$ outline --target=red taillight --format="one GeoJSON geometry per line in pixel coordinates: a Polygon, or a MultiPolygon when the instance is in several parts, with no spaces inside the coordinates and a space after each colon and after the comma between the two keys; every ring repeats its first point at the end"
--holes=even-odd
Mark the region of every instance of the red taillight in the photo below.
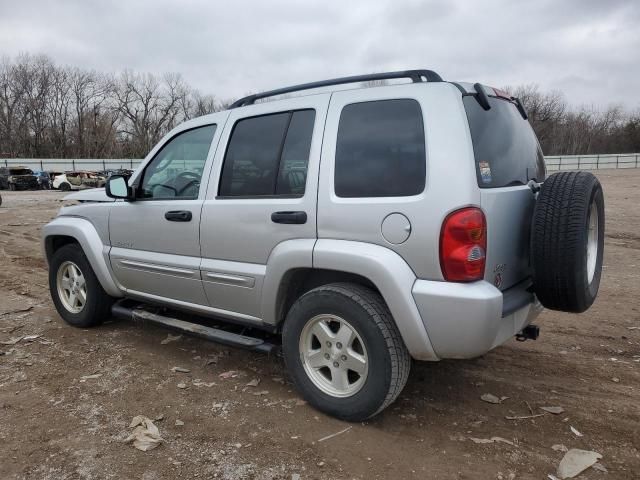
{"type": "Polygon", "coordinates": [[[487,244],[486,235],[486,222],[484,214],[478,207],[468,207],[456,211],[448,215],[443,223],[440,238],[440,261],[443,275],[446,281],[468,282],[479,280],[484,277],[487,244]]]}

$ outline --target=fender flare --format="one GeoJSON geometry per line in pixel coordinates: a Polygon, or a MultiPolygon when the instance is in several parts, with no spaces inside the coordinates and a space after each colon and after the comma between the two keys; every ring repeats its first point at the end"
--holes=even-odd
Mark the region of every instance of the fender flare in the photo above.
{"type": "Polygon", "coordinates": [[[346,240],[318,239],[313,252],[313,267],[347,272],[357,274],[369,279],[379,290],[391,313],[406,346],[414,359],[433,361],[439,359],[433,348],[423,321],[412,294],[413,286],[416,280],[415,274],[402,257],[395,252],[383,246],[367,243],[346,240]]]}
{"type": "Polygon", "coordinates": [[[412,294],[416,276],[404,260],[395,252],[382,246],[352,241],[324,239],[296,239],[283,242],[274,248],[268,260],[261,299],[261,315],[265,324],[276,325],[278,310],[277,299],[281,283],[287,274],[293,270],[302,268],[330,270],[358,275],[369,279],[380,292],[390,311],[405,343],[412,357],[418,360],[439,360],[433,349],[425,326],[412,294]]]}
{"type": "Polygon", "coordinates": [[[114,281],[109,262],[109,254],[110,246],[104,245],[98,233],[92,223],[88,220],[76,217],[66,217],[62,216],[55,219],[43,227],[42,234],[45,257],[48,262],[53,252],[53,237],[60,236],[73,238],[79,243],[103,289],[112,297],[123,297],[123,293],[114,281]]]}
{"type": "Polygon", "coordinates": [[[278,244],[271,252],[267,261],[266,272],[262,288],[260,308],[262,320],[266,324],[275,326],[277,324],[278,308],[277,299],[279,290],[283,280],[288,272],[301,268],[312,268],[313,264],[313,249],[317,239],[294,239],[285,241],[278,244]]]}

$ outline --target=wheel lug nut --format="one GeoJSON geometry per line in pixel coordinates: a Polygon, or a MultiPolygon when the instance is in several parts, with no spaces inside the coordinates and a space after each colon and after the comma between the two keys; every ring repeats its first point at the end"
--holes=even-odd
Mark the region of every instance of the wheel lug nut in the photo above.
{"type": "Polygon", "coordinates": [[[330,357],[330,356],[327,352],[324,356],[326,360],[327,358],[327,361],[330,357]]]}
{"type": "Polygon", "coordinates": [[[338,366],[339,368],[339,364],[338,362],[334,362],[333,365],[333,366],[337,368],[338,366]]]}
{"type": "Polygon", "coordinates": [[[339,341],[338,343],[337,341],[336,346],[338,349],[342,349],[342,345],[339,341]]]}
{"type": "Polygon", "coordinates": [[[326,343],[327,347],[331,347],[332,345],[330,341],[327,341],[326,343]]]}
{"type": "Polygon", "coordinates": [[[346,355],[342,355],[341,358],[344,362],[345,361],[347,360],[347,356],[346,355]]]}

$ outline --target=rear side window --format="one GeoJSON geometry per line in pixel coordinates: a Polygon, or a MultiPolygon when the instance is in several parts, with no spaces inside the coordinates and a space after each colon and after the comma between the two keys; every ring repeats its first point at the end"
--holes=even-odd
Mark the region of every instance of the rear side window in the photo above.
{"type": "Polygon", "coordinates": [[[345,106],[341,114],[338,131],[335,162],[335,194],[340,197],[376,197],[409,196],[421,193],[425,188],[426,165],[425,142],[422,114],[419,102],[409,99],[399,99],[357,103],[345,106]]]}
{"type": "Polygon", "coordinates": [[[493,188],[527,184],[532,179],[541,182],[545,180],[545,169],[544,158],[536,137],[528,121],[522,118],[515,105],[508,100],[489,97],[490,109],[486,111],[482,108],[474,96],[465,96],[463,100],[470,128],[475,158],[478,187],[485,188],[493,188]]]}
{"type": "Polygon", "coordinates": [[[224,161],[219,190],[219,195],[224,197],[243,196],[272,196],[276,195],[299,196],[304,195],[309,155],[315,117],[315,110],[300,110],[267,115],[239,120],[232,131],[224,161]]]}

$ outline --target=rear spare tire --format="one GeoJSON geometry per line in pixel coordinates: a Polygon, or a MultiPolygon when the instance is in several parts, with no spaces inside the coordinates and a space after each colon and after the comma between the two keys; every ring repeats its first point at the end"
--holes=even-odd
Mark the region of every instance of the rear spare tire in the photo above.
{"type": "Polygon", "coordinates": [[[549,309],[577,313],[585,312],[595,300],[600,283],[603,254],[605,220],[603,190],[598,180],[593,174],[586,172],[559,172],[549,177],[542,186],[537,199],[534,211],[531,240],[531,260],[535,292],[542,305],[549,309]]]}

